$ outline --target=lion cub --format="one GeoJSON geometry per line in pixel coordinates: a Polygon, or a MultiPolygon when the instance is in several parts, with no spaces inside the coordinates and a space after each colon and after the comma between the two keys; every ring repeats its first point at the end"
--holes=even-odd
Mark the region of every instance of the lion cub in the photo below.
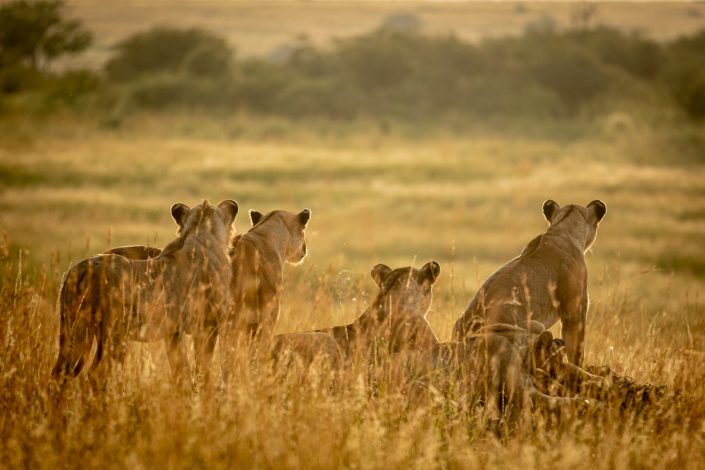
{"type": "Polygon", "coordinates": [[[543,213],[549,224],[547,231],[532,240],[524,249],[520,255],[499,269],[485,281],[462,316],[456,321],[453,331],[453,340],[462,340],[483,325],[500,323],[517,325],[535,332],[551,327],[560,319],[568,358],[571,363],[579,366],[583,355],[586,317],[588,308],[587,271],[584,255],[595,239],[598,225],[606,213],[606,205],[597,199],[586,206],[570,205],[560,207],[554,200],[547,200],[543,205],[543,213]]]}

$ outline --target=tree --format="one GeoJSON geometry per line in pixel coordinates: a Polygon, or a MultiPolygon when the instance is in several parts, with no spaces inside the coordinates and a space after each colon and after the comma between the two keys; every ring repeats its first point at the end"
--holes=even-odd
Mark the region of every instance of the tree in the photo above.
{"type": "Polygon", "coordinates": [[[678,39],[668,46],[668,59],[664,68],[663,78],[676,102],[687,114],[692,119],[701,121],[705,120],[705,30],[691,36],[678,39]]]}
{"type": "Polygon", "coordinates": [[[118,81],[132,80],[144,76],[167,73],[177,74],[184,73],[193,77],[219,78],[225,76],[230,70],[233,58],[233,52],[224,39],[212,33],[199,29],[180,29],[168,27],[158,27],[145,32],[134,34],[116,45],[116,54],[106,65],[106,70],[111,79],[118,81]]]}
{"type": "Polygon", "coordinates": [[[41,0],[37,1],[15,0],[0,6],[0,55],[5,63],[19,63],[37,70],[45,69],[51,61],[63,55],[75,54],[84,50],[91,44],[92,34],[82,26],[80,20],[65,18],[63,10],[65,6],[63,0],[41,0]]]}

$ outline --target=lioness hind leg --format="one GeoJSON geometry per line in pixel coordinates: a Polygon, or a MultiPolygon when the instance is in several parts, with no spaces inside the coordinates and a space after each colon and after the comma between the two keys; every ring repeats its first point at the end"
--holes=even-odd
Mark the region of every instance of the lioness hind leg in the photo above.
{"type": "Polygon", "coordinates": [[[127,349],[127,337],[118,333],[111,333],[118,328],[109,329],[103,328],[98,330],[96,337],[97,344],[95,357],[90,369],[88,371],[88,376],[91,388],[95,394],[105,391],[110,379],[113,377],[115,369],[124,365],[127,349]]]}
{"type": "Polygon", "coordinates": [[[75,338],[66,342],[70,344],[61,344],[57,360],[52,370],[51,376],[54,381],[63,383],[67,377],[76,377],[82,370],[85,363],[85,359],[92,345],[93,334],[87,332],[80,338],[75,338]]]}
{"type": "Polygon", "coordinates": [[[86,321],[78,321],[73,325],[67,327],[64,335],[60,340],[59,353],[51,374],[51,383],[53,391],[58,392],[62,391],[68,378],[72,378],[78,376],[83,369],[87,358],[90,353],[93,344],[94,330],[86,321]]]}
{"type": "Polygon", "coordinates": [[[200,388],[202,386],[207,387],[210,382],[210,366],[218,336],[218,327],[212,327],[207,329],[194,336],[195,364],[196,385],[200,388]]]}

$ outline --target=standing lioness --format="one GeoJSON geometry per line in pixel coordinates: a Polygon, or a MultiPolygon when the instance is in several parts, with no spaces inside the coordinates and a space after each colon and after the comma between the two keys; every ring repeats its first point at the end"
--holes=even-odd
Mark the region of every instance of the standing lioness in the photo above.
{"type": "Polygon", "coordinates": [[[586,316],[588,307],[587,270],[584,255],[595,239],[599,223],[606,213],[606,205],[598,200],[592,201],[585,207],[573,204],[561,207],[554,200],[547,200],[543,205],[543,213],[550,224],[547,231],[532,240],[524,249],[520,255],[499,269],[486,280],[470,303],[464,314],[456,321],[453,331],[453,339],[460,340],[471,334],[484,324],[503,323],[517,325],[533,331],[551,327],[560,319],[569,362],[579,366],[582,360],[586,316]]]}
{"type": "MultiPolygon", "coordinates": [[[[233,222],[238,211],[237,202],[226,200],[215,207],[206,202],[193,208],[180,204],[173,205],[171,211],[180,228],[177,237],[153,258],[134,260],[115,254],[104,254],[84,260],[71,267],[64,277],[59,298],[60,322],[60,346],[57,360],[51,377],[62,386],[66,377],[79,375],[96,340],[97,345],[91,370],[102,364],[121,363],[124,357],[128,340],[147,342],[163,339],[167,341],[167,351],[172,370],[177,379],[182,379],[188,365],[184,334],[194,334],[196,373],[206,375],[220,325],[229,309],[229,290],[232,274],[227,253],[233,222]]],[[[138,249],[136,254],[150,254],[149,250],[138,249]]]]}
{"type": "MultiPolygon", "coordinates": [[[[250,210],[252,228],[246,233],[233,238],[228,252],[233,272],[231,287],[231,298],[235,300],[230,318],[243,330],[247,330],[253,335],[263,329],[271,333],[278,318],[284,279],[284,265],[288,263],[299,264],[306,255],[305,230],[311,216],[309,208],[298,213],[276,210],[265,215],[255,210],[250,210]]],[[[158,257],[160,249],[139,245],[112,248],[104,253],[121,255],[131,260],[145,260],[158,257]]]]}
{"type": "Polygon", "coordinates": [[[284,285],[284,267],[286,263],[300,263],[306,255],[305,230],[311,216],[309,208],[297,213],[277,210],[264,214],[254,210],[250,211],[252,227],[248,232],[235,238],[230,253],[233,274],[231,288],[233,304],[233,319],[240,330],[245,328],[253,335],[260,333],[271,336],[279,316],[281,298],[284,285]]]}

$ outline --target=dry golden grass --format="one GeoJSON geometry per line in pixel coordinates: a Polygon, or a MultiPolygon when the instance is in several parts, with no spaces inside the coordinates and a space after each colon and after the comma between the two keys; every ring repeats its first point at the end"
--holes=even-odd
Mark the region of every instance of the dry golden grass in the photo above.
{"type": "MultiPolygon", "coordinates": [[[[366,33],[379,26],[388,16],[398,13],[410,13],[420,18],[423,32],[443,34],[454,33],[462,38],[475,41],[481,38],[520,34],[531,24],[544,23],[550,17],[557,27],[570,26],[577,2],[443,1],[391,1],[381,2],[359,1],[276,1],[272,2],[209,0],[188,1],[166,0],[141,1],[137,0],[119,1],[69,0],[70,9],[95,33],[95,45],[80,61],[85,64],[100,64],[105,60],[114,44],[130,34],[158,25],[173,25],[183,27],[202,27],[222,35],[243,55],[267,55],[282,46],[291,43],[303,33],[316,44],[325,45],[333,39],[366,33]]],[[[705,6],[698,2],[628,2],[600,2],[593,21],[600,24],[644,32],[657,39],[669,39],[705,28],[705,6]]]]}
{"type": "Polygon", "coordinates": [[[428,137],[411,140],[371,133],[360,137],[320,138],[314,132],[264,139],[227,137],[232,122],[210,123],[184,120],[201,131],[188,132],[178,117],[161,123],[137,117],[121,131],[106,131],[84,121],[3,124],[0,148],[0,226],[5,237],[0,252],[0,460],[3,466],[221,467],[305,468],[356,467],[535,467],[544,468],[703,467],[705,451],[705,365],[705,312],[702,283],[705,272],[705,167],[680,158],[660,131],[637,129],[618,135],[600,132],[577,140],[506,137],[428,137]],[[434,394],[419,406],[410,406],[391,382],[372,398],[361,370],[346,371],[340,391],[332,394],[326,369],[316,367],[302,384],[297,373],[238,367],[226,389],[194,396],[178,392],[170,384],[162,345],[132,345],[127,365],[106,393],[95,397],[82,379],[71,385],[67,406],[54,422],[45,389],[57,350],[58,321],[54,306],[60,277],[70,262],[119,244],[165,244],[176,230],[167,210],[176,201],[192,204],[204,199],[236,198],[242,211],[235,224],[240,232],[248,227],[245,209],[313,209],[308,238],[309,256],[302,266],[289,269],[281,332],[346,323],[365,307],[373,286],[368,270],[379,261],[397,267],[436,259],[443,267],[429,319],[440,338],[449,338],[451,326],[485,277],[546,227],[539,209],[544,198],[583,204],[600,197],[609,209],[589,258],[591,300],[585,362],[606,363],[642,381],[668,385],[669,394],[646,416],[609,409],[592,418],[569,418],[559,423],[536,416],[536,429],[524,429],[503,443],[484,433],[481,411],[434,394]]]}

